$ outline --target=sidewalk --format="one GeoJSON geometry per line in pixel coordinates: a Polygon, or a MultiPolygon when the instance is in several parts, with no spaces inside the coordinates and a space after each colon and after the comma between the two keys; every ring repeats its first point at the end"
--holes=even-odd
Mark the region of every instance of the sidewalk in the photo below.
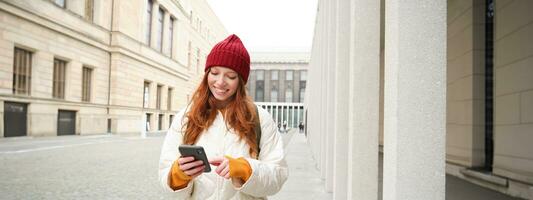
{"type": "MultiPolygon", "coordinates": [[[[287,199],[296,200],[326,200],[333,199],[333,194],[325,192],[324,180],[320,179],[320,173],[316,166],[316,162],[313,158],[304,134],[300,134],[296,128],[283,135],[286,157],[287,162],[289,166],[289,178],[279,193],[268,198],[275,200],[283,200],[287,199]]],[[[446,200],[520,200],[520,198],[515,198],[474,184],[450,175],[446,175],[446,200]]],[[[382,188],[382,178],[380,173],[379,180],[379,192],[382,188]]],[[[383,154],[380,153],[380,169],[382,165],[383,154]]],[[[379,193],[379,199],[383,198],[379,193]]]]}
{"type": "Polygon", "coordinates": [[[284,137],[286,158],[289,168],[289,178],[279,193],[268,198],[272,200],[284,200],[288,199],[295,200],[315,200],[332,199],[333,197],[332,193],[325,192],[324,187],[324,181],[320,179],[320,173],[315,165],[316,161],[312,157],[311,151],[307,143],[304,134],[298,133],[298,129],[292,129],[289,133],[285,133],[288,137],[284,137]]]}

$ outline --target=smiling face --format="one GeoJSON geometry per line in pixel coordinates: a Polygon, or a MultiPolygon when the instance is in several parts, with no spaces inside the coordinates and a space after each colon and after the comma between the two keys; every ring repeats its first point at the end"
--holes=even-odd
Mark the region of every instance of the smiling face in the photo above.
{"type": "Polygon", "coordinates": [[[211,92],[215,98],[219,101],[224,102],[230,99],[236,92],[238,86],[239,80],[238,73],[233,70],[229,68],[218,66],[214,66],[209,69],[208,74],[207,81],[211,92]]]}

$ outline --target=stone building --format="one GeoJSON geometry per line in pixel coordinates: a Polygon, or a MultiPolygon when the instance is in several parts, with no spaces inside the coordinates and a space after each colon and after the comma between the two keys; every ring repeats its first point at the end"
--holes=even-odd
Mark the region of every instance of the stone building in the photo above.
{"type": "Polygon", "coordinates": [[[248,94],[257,102],[304,102],[304,98],[307,76],[307,68],[309,61],[309,54],[300,52],[251,52],[251,73],[247,84],[248,94]]]}
{"type": "Polygon", "coordinates": [[[166,130],[178,109],[185,106],[202,75],[206,55],[214,44],[227,36],[225,28],[205,0],[141,0],[135,1],[113,0],[1,0],[0,8],[0,114],[3,119],[0,123],[0,137],[29,136],[77,135],[111,133],[139,133],[146,124],[149,131],[166,130]]]}
{"type": "Polygon", "coordinates": [[[257,104],[266,109],[272,116],[275,122],[279,124],[280,130],[287,130],[291,128],[296,128],[299,124],[303,122],[304,117],[303,106],[305,95],[307,76],[307,67],[309,63],[309,53],[305,52],[251,52],[251,71],[247,86],[247,92],[257,104]]]}
{"type": "Polygon", "coordinates": [[[529,199],[533,198],[533,123],[533,39],[533,0],[445,0],[429,1],[319,0],[313,45],[310,58],[307,96],[305,102],[307,117],[307,135],[327,190],[333,193],[334,199],[377,199],[382,195],[383,199],[445,199],[445,175],[450,174],[491,189],[514,196],[529,199]],[[383,149],[383,173],[379,174],[379,146],[383,149]]]}

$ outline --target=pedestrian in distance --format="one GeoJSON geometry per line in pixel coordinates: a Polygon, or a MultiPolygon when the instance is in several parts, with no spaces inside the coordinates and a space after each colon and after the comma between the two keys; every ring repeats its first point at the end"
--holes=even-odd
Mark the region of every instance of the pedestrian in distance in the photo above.
{"type": "Polygon", "coordinates": [[[165,189],[174,193],[177,199],[263,199],[278,192],[288,177],[288,169],[285,159],[282,138],[276,129],[276,124],[269,113],[261,107],[256,106],[246,92],[245,87],[250,70],[250,56],[239,38],[235,35],[231,35],[224,40],[215,45],[207,57],[204,76],[187,107],[179,112],[174,119],[164,140],[159,161],[159,180],[165,189]],[[209,172],[203,172],[206,167],[201,160],[196,160],[191,156],[182,156],[177,147],[184,144],[202,146],[209,163],[208,168],[215,168],[209,172]]]}

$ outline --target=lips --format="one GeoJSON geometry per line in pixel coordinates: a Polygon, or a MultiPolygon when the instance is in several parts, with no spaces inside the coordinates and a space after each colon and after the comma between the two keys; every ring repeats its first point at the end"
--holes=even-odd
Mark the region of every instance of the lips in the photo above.
{"type": "Polygon", "coordinates": [[[223,96],[230,90],[228,89],[224,89],[226,90],[222,89],[219,89],[215,88],[214,90],[215,94],[220,95],[218,96],[223,96]]]}

